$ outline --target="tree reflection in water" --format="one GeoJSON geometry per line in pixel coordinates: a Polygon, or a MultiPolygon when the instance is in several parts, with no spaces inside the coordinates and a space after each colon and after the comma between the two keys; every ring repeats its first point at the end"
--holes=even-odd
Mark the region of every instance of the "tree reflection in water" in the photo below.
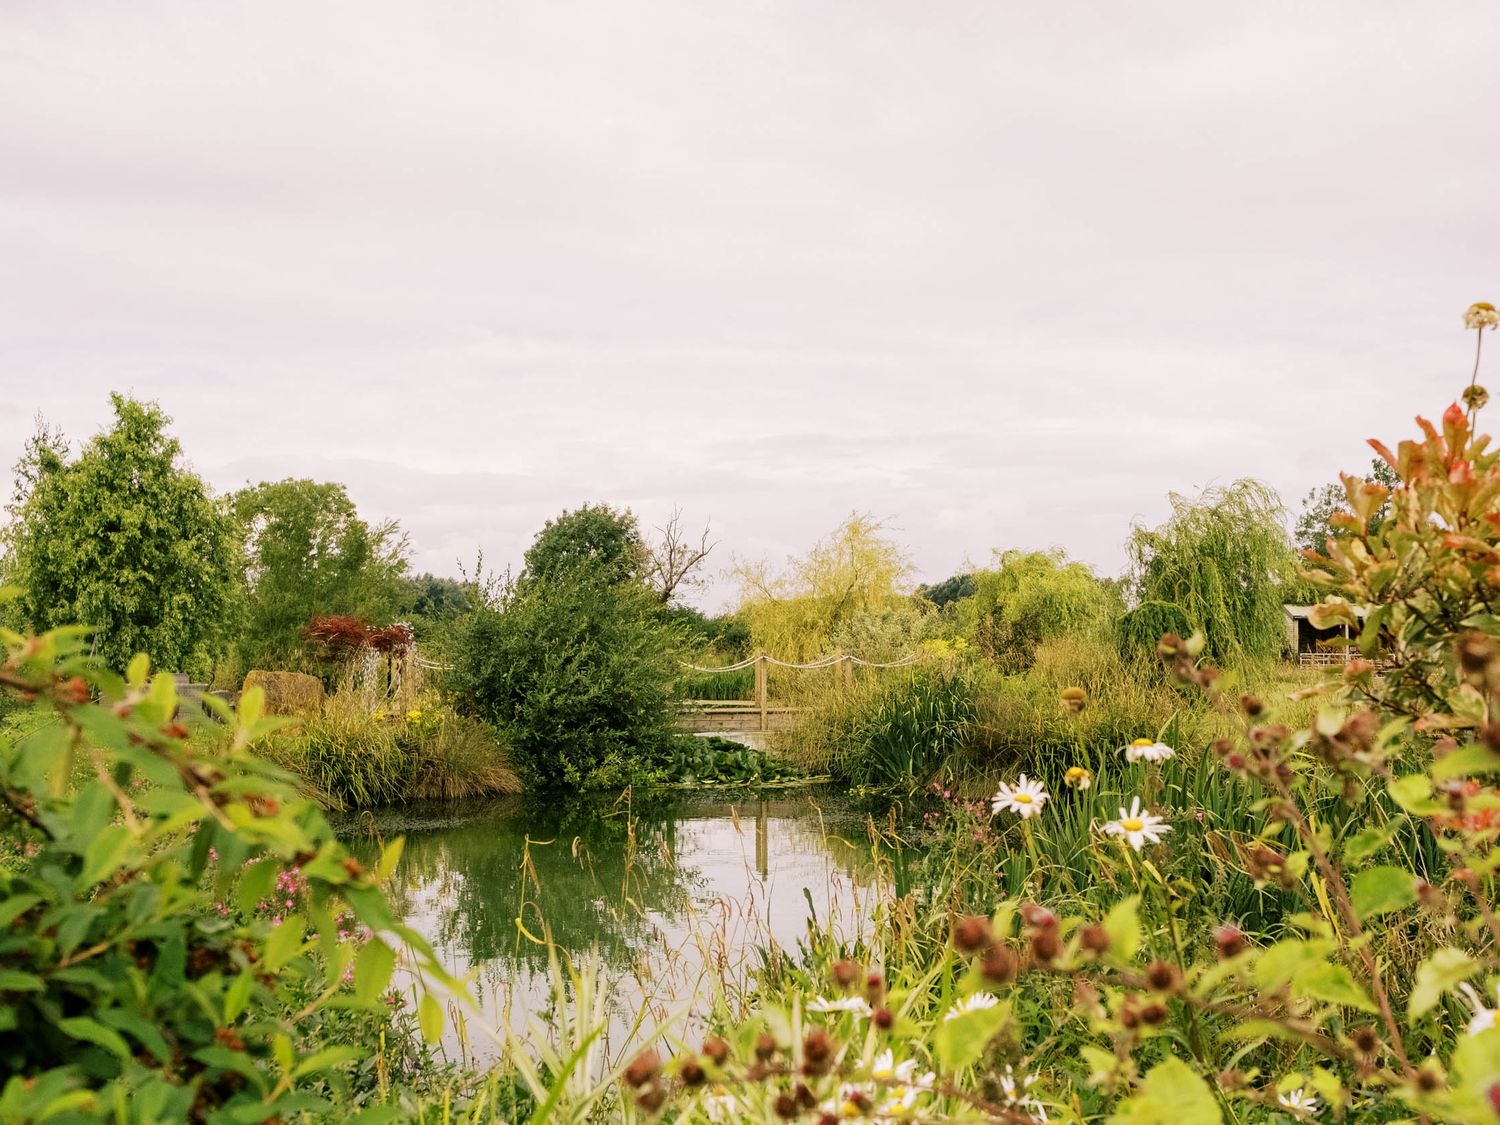
{"type": "MultiPolygon", "coordinates": [[[[644,1004],[650,1026],[691,1001],[708,973],[732,988],[760,963],[757,949],[772,942],[789,948],[805,933],[812,905],[820,925],[836,924],[848,933],[868,926],[875,872],[867,836],[865,810],[823,791],[798,790],[764,795],[654,793],[618,799],[574,795],[398,810],[349,824],[357,848],[373,855],[371,835],[407,837],[391,889],[393,903],[459,973],[477,969],[477,993],[486,1018],[520,1029],[547,997],[548,951],[529,936],[548,934],[561,950],[574,955],[596,948],[615,986],[618,1038],[644,1004]]],[[[496,1050],[475,1036],[468,1047],[477,1058],[492,1057],[496,1050]]]]}

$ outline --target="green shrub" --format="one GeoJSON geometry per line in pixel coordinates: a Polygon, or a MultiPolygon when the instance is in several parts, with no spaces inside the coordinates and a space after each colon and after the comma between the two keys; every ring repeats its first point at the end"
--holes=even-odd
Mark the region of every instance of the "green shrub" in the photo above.
{"type": "Polygon", "coordinates": [[[804,717],[798,728],[779,739],[795,762],[814,773],[830,773],[860,786],[884,788],[920,788],[968,741],[979,714],[976,698],[976,674],[972,667],[955,659],[921,664],[908,671],[860,681],[827,694],[804,717]]]}
{"type": "Polygon", "coordinates": [[[467,712],[495,723],[514,753],[525,780],[538,786],[602,787],[629,782],[634,766],[651,767],[670,746],[676,734],[670,688],[678,673],[674,634],[651,591],[636,582],[613,582],[587,568],[543,582],[522,581],[505,586],[495,601],[476,610],[457,630],[448,688],[467,712]]]}
{"type": "MultiPolygon", "coordinates": [[[[49,717],[20,737],[0,739],[0,798],[9,812],[16,854],[0,867],[0,1077],[0,1121],[258,1121],[301,1114],[343,1119],[401,1077],[405,1050],[386,995],[400,947],[419,976],[448,990],[458,987],[421,937],[395,919],[377,884],[396,861],[400,845],[385,852],[373,876],[342,850],[316,806],[296,798],[279,771],[247,753],[276,722],[262,719],[260,693],[248,692],[214,753],[194,752],[174,717],[178,702],[170,675],[148,680],[145,657],[135,659],[124,682],[83,656],[85,630],[61,629],[32,640],[7,633],[0,683],[49,717]]],[[[419,1007],[423,1028],[436,1038],[444,1017],[435,997],[424,996],[419,1007]]]]}

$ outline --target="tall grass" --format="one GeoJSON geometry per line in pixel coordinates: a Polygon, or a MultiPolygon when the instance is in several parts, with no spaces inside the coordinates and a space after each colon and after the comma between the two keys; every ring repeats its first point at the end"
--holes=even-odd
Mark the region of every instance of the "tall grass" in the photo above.
{"type": "Polygon", "coordinates": [[[522,786],[506,751],[490,727],[433,703],[405,714],[372,713],[358,696],[333,696],[320,716],[305,718],[291,728],[271,736],[261,748],[264,755],[298,777],[305,789],[325,806],[337,809],[379,808],[417,799],[455,799],[520,792],[522,786]]]}

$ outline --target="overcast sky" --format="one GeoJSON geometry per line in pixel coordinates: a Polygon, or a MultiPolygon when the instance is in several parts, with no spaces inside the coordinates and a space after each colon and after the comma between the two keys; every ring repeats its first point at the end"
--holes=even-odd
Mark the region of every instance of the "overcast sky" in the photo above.
{"type": "Polygon", "coordinates": [[[854,509],[889,517],[929,581],[1000,548],[1061,546],[1107,573],[1119,572],[1130,523],[1164,518],[1168,493],[1255,475],[1296,505],[1308,487],[1369,461],[1363,437],[1406,437],[1414,412],[1438,413],[1466,382],[1473,347],[1459,320],[1472,300],[1500,301],[1500,4],[1040,4],[423,0],[257,0],[252,4],[2,0],[0,21],[0,488],[37,414],[81,440],[106,422],[110,389],[161,401],[194,466],[219,490],[292,475],[344,481],[365,515],[397,517],[411,534],[416,566],[450,574],[482,548],[490,564],[516,561],[538,525],[560,509],[596,499],[631,507],[650,525],[680,504],[689,520],[713,519],[719,561],[800,552],[854,509]]]}

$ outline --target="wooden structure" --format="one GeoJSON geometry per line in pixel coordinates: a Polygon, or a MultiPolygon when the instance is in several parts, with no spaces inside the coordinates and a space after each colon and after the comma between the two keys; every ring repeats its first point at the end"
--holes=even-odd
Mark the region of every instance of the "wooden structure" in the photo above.
{"type": "Polygon", "coordinates": [[[698,672],[717,673],[737,671],[751,666],[754,670],[753,697],[749,700],[685,700],[680,703],[678,726],[685,731],[697,733],[763,733],[791,729],[797,724],[802,708],[771,705],[768,688],[769,670],[772,666],[799,671],[829,668],[846,684],[852,683],[855,666],[879,669],[906,667],[917,662],[915,653],[888,664],[871,662],[846,654],[838,654],[805,664],[786,663],[761,653],[735,664],[719,668],[709,668],[688,664],[683,666],[698,672]]]}
{"type": "MultiPolygon", "coordinates": [[[[1349,625],[1343,624],[1324,629],[1317,628],[1310,620],[1312,606],[1285,604],[1286,650],[1292,663],[1306,667],[1342,667],[1359,654],[1349,625]]],[[[1355,615],[1363,617],[1363,610],[1354,606],[1355,615]]]]}

